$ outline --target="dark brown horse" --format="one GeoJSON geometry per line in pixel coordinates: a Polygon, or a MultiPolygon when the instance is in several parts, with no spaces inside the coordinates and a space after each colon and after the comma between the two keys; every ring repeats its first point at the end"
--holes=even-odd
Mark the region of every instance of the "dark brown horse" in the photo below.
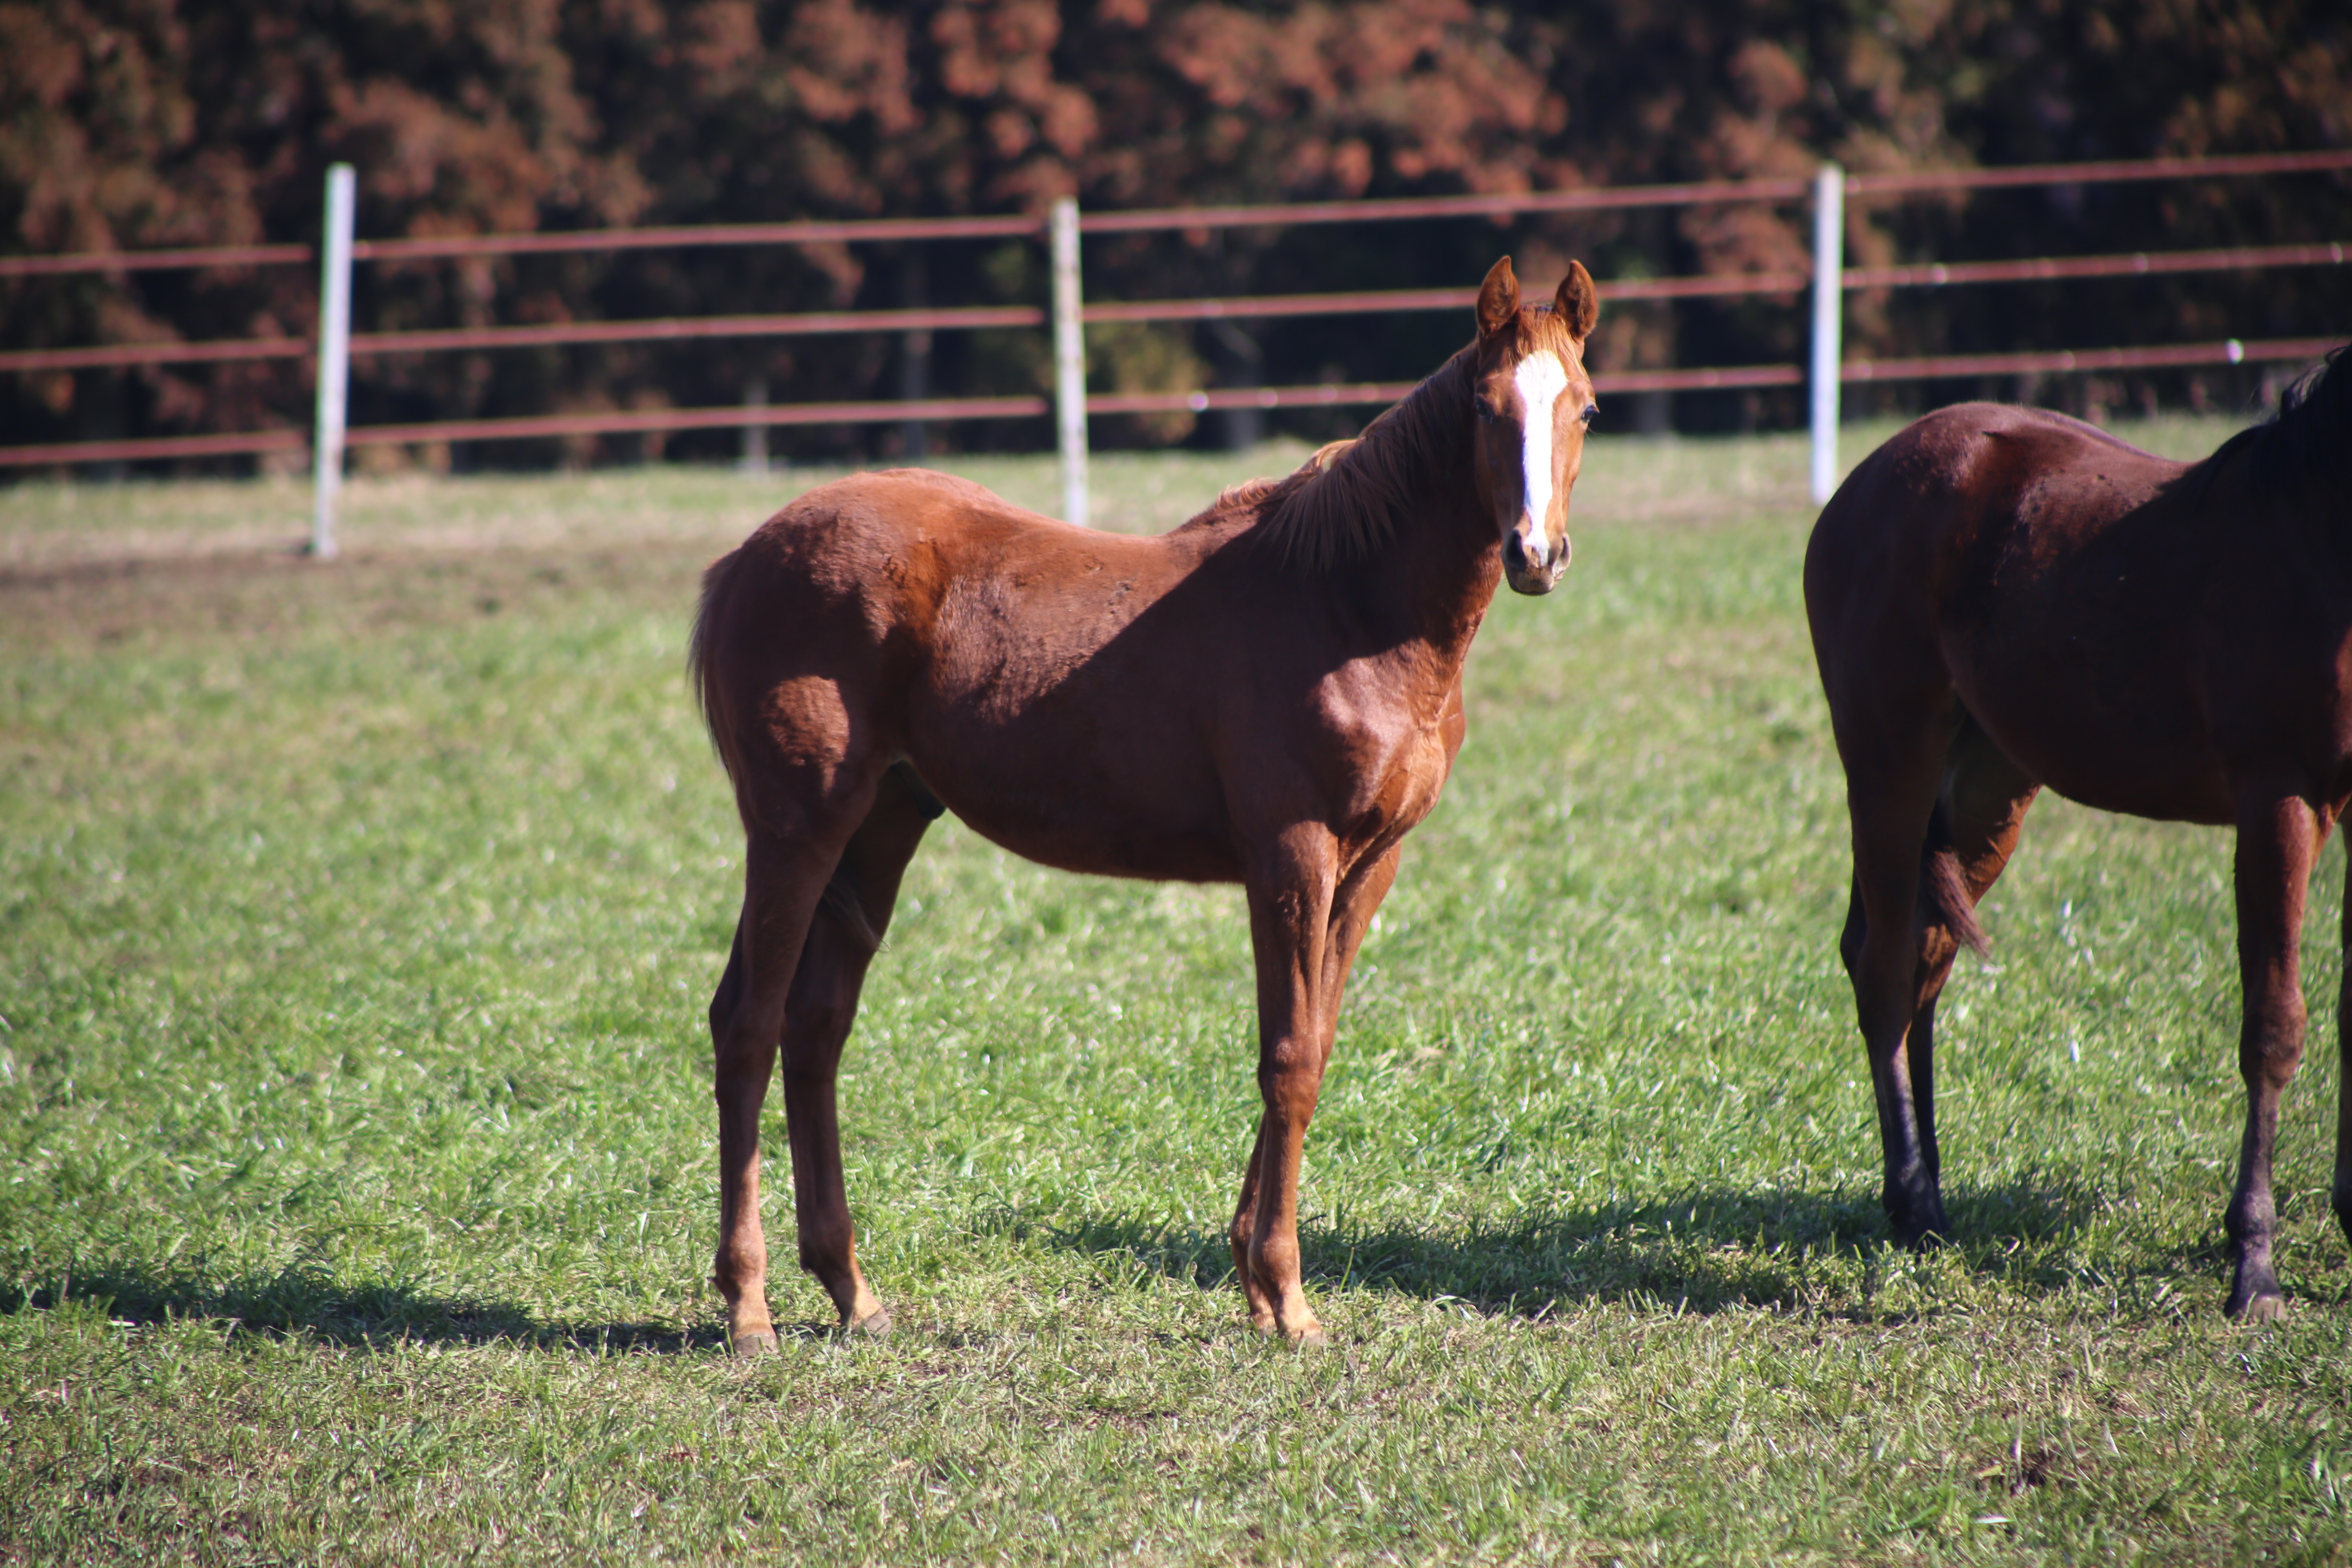
{"type": "Polygon", "coordinates": [[[1370,919],[1395,875],[1402,839],[1434,805],[1465,731],[1461,671],[1500,576],[1524,594],[1548,593],[1569,561],[1566,511],[1593,404],[1580,353],[1598,310],[1591,278],[1573,263],[1549,307],[1523,308],[1507,257],[1488,273],[1476,302],[1477,338],[1351,442],[1327,448],[1288,479],[1242,485],[1181,528],[1154,539],[1090,532],[1021,510],[971,483],[921,470],[862,475],[811,491],[709,570],[691,647],[692,674],[747,831],[746,890],[731,955],[712,1003],[723,1198],[715,1273],[739,1352],[773,1344],[758,1203],[758,1119],[780,1043],[801,1264],[825,1287],[847,1331],[883,1331],[889,1319],[857,1267],[838,1150],[835,1068],[905,868],[928,824],[945,808],[995,843],[1051,867],[1129,877],[1243,884],[1257,973],[1261,1117],[1230,1235],[1254,1325],[1297,1342],[1321,1338],[1301,1287],[1296,1215],[1302,1142],[1315,1106],[1345,980],[1370,919]]]}
{"type": "MultiPolygon", "coordinates": [[[[1984,946],[1973,910],[2005,866],[2037,790],[2145,817],[2233,826],[2242,1014],[2239,1062],[2250,1095],[2236,1189],[2225,1216],[2235,1270],[2226,1312],[2262,1320],[2284,1309],[2273,1262],[2272,1156],[2281,1095],[2299,1063],[2305,1024],[2296,948],[2310,867],[2352,795],[2352,360],[2342,353],[2272,421],[2237,436],[2200,464],[2167,462],[2062,415],[1973,404],[1930,414],[1878,448],[1843,485],[1817,521],[1803,578],[1814,647],[1848,783],[1854,859],[1853,895],[1842,942],[1872,1069],[1885,1157],[1885,1206],[1896,1237],[1911,1245],[1948,1232],[1933,1114],[1934,1006],[1960,946],[1984,946]]],[[[2352,1228],[2352,1062],[2347,1062],[2333,1187],[2336,1214],[2352,1228]]]]}

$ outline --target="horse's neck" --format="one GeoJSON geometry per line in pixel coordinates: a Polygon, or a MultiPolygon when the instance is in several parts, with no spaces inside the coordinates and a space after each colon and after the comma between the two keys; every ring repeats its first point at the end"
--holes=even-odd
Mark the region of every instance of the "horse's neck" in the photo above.
{"type": "Polygon", "coordinates": [[[1478,500],[1467,447],[1459,452],[1435,456],[1414,483],[1412,503],[1403,509],[1390,540],[1363,564],[1355,589],[1366,612],[1458,670],[1501,578],[1500,540],[1478,500]]]}

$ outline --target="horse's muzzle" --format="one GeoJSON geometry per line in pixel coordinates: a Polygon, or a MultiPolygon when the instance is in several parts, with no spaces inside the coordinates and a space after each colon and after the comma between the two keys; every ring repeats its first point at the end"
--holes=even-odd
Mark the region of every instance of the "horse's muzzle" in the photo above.
{"type": "Polygon", "coordinates": [[[1506,580],[1515,592],[1532,596],[1546,595],[1554,588],[1570,559],[1571,550],[1569,540],[1563,535],[1558,552],[1539,565],[1530,560],[1521,537],[1515,532],[1505,536],[1502,546],[1502,558],[1506,580]]]}

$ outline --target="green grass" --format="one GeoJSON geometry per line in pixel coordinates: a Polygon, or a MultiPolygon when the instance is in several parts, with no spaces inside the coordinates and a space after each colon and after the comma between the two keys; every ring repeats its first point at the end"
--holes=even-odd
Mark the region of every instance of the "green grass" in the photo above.
{"type": "MultiPolygon", "coordinates": [[[[2328,1213],[2340,863],[2314,889],[2306,982],[2317,1026],[2280,1137],[2285,1325],[2225,1325],[2219,1229],[2241,1112],[2227,836],[2042,805],[1947,1003],[1941,1108],[1958,1246],[1921,1259],[1885,1248],[1868,1083],[1833,946],[1847,877],[1842,788],[1802,626],[1802,442],[1735,443],[1597,443],[1576,499],[1577,564],[1550,599],[1498,602],[1472,663],[1469,746],[1364,950],[1308,1152],[1303,1230],[1311,1293],[1335,1345],[1298,1355],[1249,1335],[1222,1238],[1254,1114],[1249,975],[1237,893],[1073,879],[1024,865],[944,822],[917,860],[845,1070],[845,1159],[868,1271],[900,1325],[886,1343],[843,1343],[792,1258],[785,1173],[768,1179],[781,1355],[730,1361],[706,1276],[716,1216],[705,1007],[732,923],[741,841],[683,684],[679,649],[698,569],[810,476],[646,471],[353,486],[341,563],[299,562],[308,493],[292,485],[21,486],[0,496],[0,1561],[681,1560],[1286,1562],[2352,1560],[2352,1266],[2328,1213]]],[[[1122,526],[1160,527],[1286,452],[1097,461],[1097,510],[1122,526]]],[[[1055,493],[1048,464],[1005,458],[971,471],[1033,505],[1055,493]]],[[[2151,437],[2193,453],[2222,431],[2180,424],[2151,437]]]]}

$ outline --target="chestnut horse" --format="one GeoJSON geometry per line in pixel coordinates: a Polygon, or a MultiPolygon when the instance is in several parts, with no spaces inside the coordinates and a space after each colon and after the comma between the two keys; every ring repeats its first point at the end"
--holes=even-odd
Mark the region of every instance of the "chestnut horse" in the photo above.
{"type": "MultiPolygon", "coordinates": [[[[2269,423],[2241,433],[2197,465],[2163,460],[2053,412],[1977,404],[1939,410],[1895,437],[1857,467],[1820,515],[1808,548],[1803,584],[1815,651],[1848,784],[1855,871],[1842,944],[1872,1070],[1885,1159],[1884,1205],[1897,1238],[1912,1246],[1948,1233],[1934,1118],[1932,1049],[1936,1003],[1960,946],[1984,947],[1973,909],[2003,869],[2041,786],[2101,809],[2237,828],[2234,883],[2243,1009],[2238,1058],[2250,1097],[2235,1192],[2225,1216],[2235,1274],[2225,1310],[2231,1317],[2275,1318],[2284,1307],[2273,1263],[2273,1151],[2281,1096],[2300,1059],[2305,1020],[2296,952],[2309,870],[2352,790],[2352,363],[2342,352],[2269,423]]],[[[2332,1193],[2335,1212],[2352,1233],[2352,1062],[2347,1062],[2332,1193]]]]}
{"type": "Polygon", "coordinates": [[[829,1292],[845,1331],[884,1332],[890,1320],[857,1268],[838,1144],[835,1076],[867,966],[887,926],[903,871],[929,822],[947,809],[992,842],[1051,867],[1127,877],[1243,884],[1256,967],[1262,1114],[1230,1235],[1253,1325],[1297,1342],[1322,1337],[1302,1289],[1296,1218],[1302,1143],[1331,1046],[1341,990],[1367,924],[1395,876],[1402,837],[1433,807],[1465,732],[1463,664],[1501,576],[1524,595],[1548,593],[1569,561],[1566,513],[1593,405],[1581,353],[1598,311],[1591,277],[1573,263],[1550,305],[1524,308],[1507,257],[1488,273],[1476,300],[1477,338],[1351,441],[1326,448],[1287,479],[1246,483],[1171,533],[1146,539],[1088,531],[1019,510],[971,483],[919,469],[862,475],[820,488],[786,507],[706,574],[690,669],[747,833],[745,895],[730,957],[711,1004],[722,1193],[715,1274],[739,1353],[773,1345],[759,1206],[758,1120],[780,1042],[800,1262],[829,1292]]]}

